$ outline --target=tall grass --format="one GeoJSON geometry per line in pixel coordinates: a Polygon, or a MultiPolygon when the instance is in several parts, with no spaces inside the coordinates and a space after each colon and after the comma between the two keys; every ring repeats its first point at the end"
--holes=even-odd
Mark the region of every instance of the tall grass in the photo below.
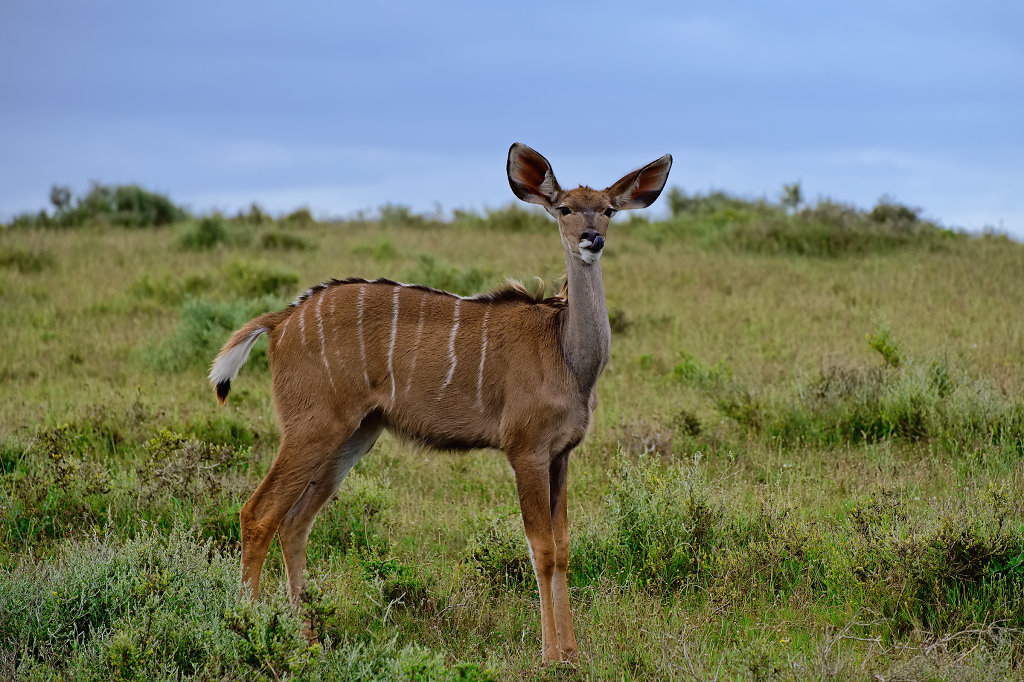
{"type": "Polygon", "coordinates": [[[522,679],[1013,678],[1024,660],[1024,478],[1022,471],[1024,357],[1016,323],[1024,248],[1004,239],[951,234],[888,198],[868,211],[826,200],[810,205],[791,187],[780,201],[672,193],[670,219],[614,220],[602,266],[615,337],[590,435],[572,457],[570,582],[582,658],[579,668],[545,671],[540,664],[537,595],[511,473],[499,453],[426,453],[385,435],[320,514],[309,543],[310,593],[301,607],[286,605],[283,560],[272,548],[257,603],[237,598],[238,508],[266,472],[277,446],[265,350],[257,345],[225,408],[218,408],[205,376],[210,360],[233,329],[260,313],[281,308],[307,286],[334,276],[388,277],[473,294],[509,276],[557,278],[565,264],[550,218],[518,207],[456,215],[450,224],[394,204],[377,218],[325,223],[301,213],[276,220],[256,205],[237,215],[182,220],[168,230],[141,230],[92,217],[77,230],[38,229],[76,204],[70,193],[55,192],[54,213],[0,234],[0,604],[0,677],[26,679],[522,679]],[[301,637],[305,618],[321,633],[318,647],[301,637]]]}

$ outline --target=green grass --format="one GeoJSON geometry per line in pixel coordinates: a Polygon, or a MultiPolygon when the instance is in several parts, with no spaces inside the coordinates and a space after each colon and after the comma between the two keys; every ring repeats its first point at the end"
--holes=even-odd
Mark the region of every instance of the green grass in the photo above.
{"type": "Polygon", "coordinates": [[[235,326],[331,276],[387,277],[471,293],[511,277],[555,284],[565,268],[554,222],[519,207],[459,216],[449,225],[393,204],[375,222],[317,223],[306,211],[275,221],[256,207],[232,220],[210,217],[155,230],[88,224],[68,230],[20,226],[0,230],[0,489],[0,676],[24,679],[515,679],[1020,678],[1024,656],[1024,352],[1018,319],[1024,248],[1006,240],[950,234],[891,202],[865,212],[828,201],[809,207],[675,193],[670,221],[620,219],[611,226],[603,268],[613,327],[612,359],[599,385],[601,400],[590,435],[572,458],[570,589],[582,657],[578,667],[546,670],[540,663],[537,597],[510,470],[499,452],[444,454],[416,449],[385,435],[320,515],[309,544],[311,592],[301,614],[287,605],[281,552],[272,548],[258,603],[238,599],[238,508],[268,468],[278,444],[264,344],[257,346],[222,409],[204,379],[210,359],[235,326]],[[301,636],[303,615],[315,621],[323,638],[312,648],[301,636]]]}

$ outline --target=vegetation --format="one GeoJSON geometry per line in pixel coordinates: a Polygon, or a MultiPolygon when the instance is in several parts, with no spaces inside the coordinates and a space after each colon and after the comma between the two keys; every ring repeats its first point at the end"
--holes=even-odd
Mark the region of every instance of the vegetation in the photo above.
{"type": "Polygon", "coordinates": [[[238,508],[266,472],[278,444],[263,340],[220,409],[205,379],[210,359],[233,328],[263,311],[282,307],[307,286],[334,276],[386,277],[469,293],[536,274],[554,288],[565,267],[552,222],[540,213],[518,207],[456,215],[450,223],[392,204],[375,220],[319,223],[304,209],[277,219],[255,205],[235,217],[176,214],[162,230],[145,199],[118,204],[119,187],[80,197],[55,187],[52,213],[18,219],[0,233],[0,546],[0,677],[23,679],[310,679],[409,680],[765,678],[1006,679],[1024,673],[1024,354],[1017,325],[1024,247],[1003,238],[955,234],[921,218],[921,212],[885,198],[868,212],[830,200],[807,206],[798,184],[785,186],[777,202],[671,191],[669,219],[625,218],[613,223],[603,264],[614,340],[593,429],[572,460],[570,589],[582,659],[578,667],[545,670],[540,663],[536,590],[509,468],[496,453],[429,454],[385,435],[320,515],[309,544],[311,589],[301,610],[287,605],[280,549],[272,549],[258,602],[238,596],[238,508]],[[301,636],[305,618],[321,633],[314,645],[301,636]]]}

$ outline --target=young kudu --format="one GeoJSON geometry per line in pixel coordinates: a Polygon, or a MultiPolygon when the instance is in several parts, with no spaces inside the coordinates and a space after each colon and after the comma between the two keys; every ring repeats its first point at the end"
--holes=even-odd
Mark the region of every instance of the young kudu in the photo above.
{"type": "Polygon", "coordinates": [[[268,334],[273,396],[281,433],[280,449],[268,474],[241,509],[242,587],[256,593],[265,556],[275,533],[280,536],[292,600],[298,600],[305,586],[306,546],[313,520],[357,461],[371,448],[384,427],[407,439],[442,449],[497,448],[504,451],[515,475],[524,524],[540,594],[543,659],[574,660],[577,655],[566,580],[569,538],[566,492],[569,453],[585,438],[597,400],[595,385],[609,358],[610,330],[599,263],[609,222],[615,211],[647,207],[662,193],[672,162],[668,154],[599,191],[586,187],[562,191],[545,157],[519,142],[509,149],[507,170],[510,186],[519,199],[541,205],[556,219],[566,257],[567,287],[564,296],[540,300],[516,285],[470,298],[386,280],[330,280],[309,290],[284,310],[259,316],[235,332],[214,361],[209,376],[222,403],[257,337],[268,334]]]}

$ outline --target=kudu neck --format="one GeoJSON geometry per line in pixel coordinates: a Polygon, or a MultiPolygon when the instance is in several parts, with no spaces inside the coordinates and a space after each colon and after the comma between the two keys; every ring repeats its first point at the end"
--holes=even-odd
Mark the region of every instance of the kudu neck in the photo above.
{"type": "Polygon", "coordinates": [[[567,306],[563,311],[559,331],[561,346],[567,364],[585,393],[589,394],[608,361],[610,356],[610,329],[600,263],[587,264],[567,250],[567,306]]]}

